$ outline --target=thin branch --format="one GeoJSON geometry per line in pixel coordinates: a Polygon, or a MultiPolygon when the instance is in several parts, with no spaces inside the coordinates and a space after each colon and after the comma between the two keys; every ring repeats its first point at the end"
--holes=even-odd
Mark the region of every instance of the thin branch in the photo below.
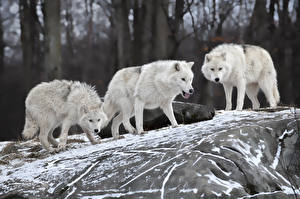
{"type": "MultiPolygon", "coordinates": [[[[191,11],[191,7],[188,0],[187,0],[187,4],[190,5],[186,8],[188,9],[188,13],[190,14],[192,22],[192,25],[196,41],[199,43],[200,43],[200,41],[198,37],[198,31],[196,27],[194,17],[191,11]]],[[[192,4],[193,2],[193,0],[192,0],[192,4]]]]}

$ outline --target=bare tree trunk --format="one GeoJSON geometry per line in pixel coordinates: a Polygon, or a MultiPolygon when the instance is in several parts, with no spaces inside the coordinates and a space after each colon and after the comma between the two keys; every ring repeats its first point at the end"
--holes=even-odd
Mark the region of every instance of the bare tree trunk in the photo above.
{"type": "Polygon", "coordinates": [[[145,27],[148,22],[149,24],[149,21],[145,21],[145,20],[147,13],[145,2],[147,1],[142,1],[141,5],[139,5],[139,0],[134,0],[133,15],[134,15],[133,26],[133,44],[132,49],[133,55],[132,57],[133,61],[133,65],[138,65],[143,64],[143,48],[145,44],[143,42],[143,35],[147,33],[145,33],[145,27]]]}
{"type": "Polygon", "coordinates": [[[25,73],[26,90],[31,89],[33,71],[34,67],[38,67],[38,62],[42,59],[39,35],[41,31],[39,27],[39,23],[37,14],[36,10],[37,2],[35,1],[27,1],[19,0],[20,18],[21,33],[21,37],[23,57],[23,62],[25,73]]]}
{"type": "Polygon", "coordinates": [[[180,45],[181,41],[179,38],[179,33],[180,27],[183,23],[184,9],[184,4],[185,4],[184,0],[176,0],[175,7],[175,15],[174,20],[170,20],[170,17],[166,18],[168,19],[169,26],[171,33],[171,34],[169,37],[169,42],[168,46],[169,50],[168,56],[171,58],[174,58],[180,45]]]}
{"type": "Polygon", "coordinates": [[[223,1],[221,5],[222,7],[223,5],[224,9],[221,13],[221,11],[219,11],[219,17],[220,21],[217,26],[216,32],[216,36],[222,36],[223,30],[223,25],[227,18],[230,14],[233,9],[234,9],[235,5],[234,6],[235,2],[233,1],[223,1]]]}
{"type": "Polygon", "coordinates": [[[269,28],[270,32],[274,32],[276,28],[274,20],[275,8],[275,2],[278,0],[270,0],[269,9],[269,28]]]}
{"type": "MultiPolygon", "coordinates": [[[[298,3],[296,9],[297,14],[296,15],[296,25],[300,25],[300,1],[298,0],[298,3]]],[[[300,26],[296,26],[298,27],[299,30],[300,28],[300,26]]]]}
{"type": "MultiPolygon", "coordinates": [[[[87,13],[88,19],[89,17],[88,24],[88,32],[87,30],[88,44],[89,48],[91,49],[93,42],[93,19],[94,15],[93,6],[94,0],[89,0],[89,4],[87,6],[89,11],[87,13]]],[[[87,2],[85,3],[87,4],[87,2]]]]}
{"type": "Polygon", "coordinates": [[[153,40],[154,48],[153,46],[154,59],[164,59],[168,58],[168,42],[170,33],[169,31],[167,19],[166,14],[168,17],[168,0],[156,0],[152,1],[155,7],[155,16],[154,14],[155,19],[154,34],[153,40]],[[166,13],[163,12],[166,11],[166,13]]]}
{"type": "Polygon", "coordinates": [[[154,6],[152,1],[144,0],[143,1],[143,5],[145,8],[145,13],[142,13],[142,15],[144,15],[143,33],[141,37],[142,37],[143,46],[141,50],[142,56],[142,60],[141,58],[142,63],[146,63],[153,60],[153,45],[152,41],[153,35],[154,21],[154,17],[153,17],[155,13],[154,6]]]}
{"type": "MultiPolygon", "coordinates": [[[[3,38],[3,33],[2,20],[2,16],[0,12],[0,76],[4,71],[4,48],[5,46],[3,38]]],[[[0,10],[2,6],[2,0],[0,0],[0,10]]]]}
{"type": "Polygon", "coordinates": [[[112,3],[114,10],[114,23],[116,32],[117,40],[117,49],[118,65],[116,69],[122,68],[131,65],[130,53],[131,51],[131,40],[130,36],[128,20],[129,11],[128,4],[127,6],[128,1],[118,0],[113,0],[112,3]]]}
{"type": "Polygon", "coordinates": [[[247,40],[256,42],[260,42],[263,41],[267,33],[266,30],[266,24],[268,24],[268,14],[266,10],[266,0],[256,0],[250,23],[247,29],[247,40]]]}
{"type": "Polygon", "coordinates": [[[213,20],[211,24],[211,28],[213,29],[215,25],[216,19],[217,21],[216,16],[216,12],[217,14],[216,7],[216,0],[213,0],[213,10],[212,14],[213,16],[213,20]]]}
{"type": "Polygon", "coordinates": [[[61,78],[62,74],[61,64],[62,60],[61,55],[61,39],[60,16],[60,0],[44,0],[43,7],[44,20],[45,28],[45,59],[44,64],[46,80],[51,80],[57,78],[61,78]]]}
{"type": "MultiPolygon", "coordinates": [[[[300,82],[299,78],[300,74],[300,59],[299,55],[300,49],[300,38],[296,36],[295,36],[296,40],[293,43],[293,57],[292,72],[294,83],[294,89],[299,91],[300,89],[300,82]]],[[[294,35],[299,35],[300,33],[300,1],[298,0],[298,2],[296,6],[296,19],[295,24],[294,26],[296,27],[294,31],[295,31],[295,33],[294,35]]],[[[296,92],[294,98],[295,96],[295,104],[300,104],[300,93],[298,92],[296,92]]],[[[300,143],[300,139],[298,136],[298,143],[300,143]]],[[[298,145],[299,146],[300,148],[300,145],[298,145]]]]}
{"type": "MultiPolygon", "coordinates": [[[[291,47],[293,43],[290,42],[292,38],[292,27],[291,20],[289,17],[289,13],[288,8],[289,0],[283,0],[282,3],[282,10],[279,10],[279,27],[278,29],[280,37],[279,41],[276,46],[279,47],[278,54],[279,60],[279,64],[280,64],[278,69],[279,77],[279,82],[282,84],[279,84],[280,91],[282,95],[282,101],[287,104],[293,104],[294,102],[294,92],[289,91],[294,90],[293,81],[292,69],[292,65],[293,51],[291,47]],[[288,80],[290,81],[285,81],[288,80]]],[[[279,7],[279,3],[277,0],[276,4],[277,2],[278,9],[279,7]]]]}
{"type": "Polygon", "coordinates": [[[65,19],[67,23],[66,28],[66,43],[68,51],[71,57],[72,56],[74,55],[73,46],[73,36],[74,38],[73,32],[74,28],[73,23],[73,17],[71,11],[70,13],[70,9],[72,9],[72,0],[67,0],[65,19]]]}

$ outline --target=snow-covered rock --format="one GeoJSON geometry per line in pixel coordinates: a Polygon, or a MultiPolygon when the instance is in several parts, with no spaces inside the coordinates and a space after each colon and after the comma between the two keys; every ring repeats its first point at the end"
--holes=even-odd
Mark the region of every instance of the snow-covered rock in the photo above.
{"type": "Polygon", "coordinates": [[[57,154],[48,154],[40,145],[37,139],[25,142],[1,142],[0,147],[1,152],[0,161],[0,198],[10,197],[41,198],[181,198],[198,198],[287,198],[296,194],[300,197],[299,131],[296,118],[299,117],[294,109],[290,109],[276,112],[256,111],[221,111],[211,120],[180,126],[176,128],[167,127],[157,130],[153,130],[142,136],[127,134],[122,140],[103,139],[103,143],[96,145],[91,145],[83,134],[69,136],[68,150],[57,154]]]}

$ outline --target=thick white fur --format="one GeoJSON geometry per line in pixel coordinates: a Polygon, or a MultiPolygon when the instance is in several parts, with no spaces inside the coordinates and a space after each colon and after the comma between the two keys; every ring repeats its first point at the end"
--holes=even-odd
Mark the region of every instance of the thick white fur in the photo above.
{"type": "Polygon", "coordinates": [[[276,71],[273,64],[272,59],[269,53],[261,47],[250,45],[222,44],[213,49],[210,53],[206,54],[203,66],[202,67],[202,72],[207,79],[214,82],[219,78],[219,82],[223,84],[226,97],[226,110],[231,110],[232,106],[231,99],[233,86],[237,87],[237,105],[236,110],[242,110],[243,107],[245,92],[252,103],[252,108],[256,109],[260,107],[260,104],[257,98],[259,88],[261,88],[265,95],[271,107],[276,107],[280,99],[279,93],[277,85],[276,71]]]}
{"type": "Polygon", "coordinates": [[[119,126],[122,122],[127,131],[134,134],[136,131],[134,127],[130,124],[129,119],[135,115],[137,131],[138,134],[143,133],[143,109],[154,109],[160,106],[174,127],[178,125],[173,113],[172,102],[177,95],[183,91],[187,93],[192,90],[193,73],[191,69],[194,62],[189,62],[172,60],[158,61],[147,64],[140,67],[132,67],[121,69],[115,74],[110,83],[107,90],[102,108],[103,112],[107,115],[108,120],[102,127],[102,128],[118,113],[116,117],[113,120],[111,129],[113,137],[116,139],[120,138],[119,133],[119,126]]]}
{"type": "Polygon", "coordinates": [[[94,88],[84,83],[61,80],[55,80],[50,82],[45,82],[38,85],[31,90],[28,95],[25,102],[26,112],[25,125],[22,134],[24,138],[28,139],[33,138],[39,129],[39,138],[44,148],[50,152],[56,151],[50,146],[50,143],[57,147],[56,152],[65,148],[69,129],[72,125],[79,124],[93,145],[101,141],[96,140],[93,134],[94,131],[100,131],[101,121],[105,120],[106,116],[100,111],[102,103],[94,88]],[[59,127],[60,125],[62,128],[59,140],[58,144],[52,134],[55,128],[59,127]]]}

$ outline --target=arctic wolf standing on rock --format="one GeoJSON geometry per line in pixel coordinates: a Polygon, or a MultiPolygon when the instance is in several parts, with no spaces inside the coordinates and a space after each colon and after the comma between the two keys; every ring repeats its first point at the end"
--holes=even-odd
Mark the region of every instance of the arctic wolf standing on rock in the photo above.
{"type": "Polygon", "coordinates": [[[122,122],[127,131],[134,134],[136,131],[134,127],[130,123],[129,119],[135,115],[136,125],[138,134],[143,133],[143,109],[152,109],[160,107],[164,112],[174,127],[178,125],[173,113],[172,102],[177,95],[181,93],[184,98],[188,98],[193,92],[192,82],[193,80],[193,73],[191,69],[194,63],[182,61],[169,60],[167,61],[158,61],[144,65],[140,67],[132,67],[121,69],[115,74],[110,83],[107,90],[102,108],[108,119],[102,127],[103,128],[112,118],[117,113],[119,114],[113,119],[112,126],[112,134],[115,139],[120,138],[119,133],[119,126],[122,122]]]}
{"type": "Polygon", "coordinates": [[[270,54],[261,47],[250,45],[222,44],[213,49],[210,53],[206,54],[202,71],[204,75],[208,80],[219,83],[222,83],[225,91],[226,99],[226,110],[231,110],[232,106],[231,100],[232,96],[232,90],[233,86],[237,87],[237,103],[236,110],[242,110],[245,96],[245,92],[251,101],[253,110],[259,108],[260,104],[257,98],[259,88],[261,88],[265,95],[271,107],[276,107],[280,99],[279,92],[277,86],[276,70],[275,69],[270,54]]]}
{"type": "Polygon", "coordinates": [[[102,103],[94,88],[84,83],[62,80],[53,80],[55,81],[41,83],[32,89],[29,93],[25,102],[26,112],[25,125],[22,134],[24,138],[29,139],[33,137],[40,130],[39,137],[41,143],[46,150],[52,152],[55,150],[50,145],[50,143],[57,147],[56,152],[65,148],[69,129],[72,125],[79,124],[93,145],[99,143],[100,141],[96,140],[93,134],[99,132],[101,123],[106,117],[100,110],[102,103]],[[52,134],[55,128],[59,127],[60,125],[62,128],[59,140],[58,144],[52,134]]]}

